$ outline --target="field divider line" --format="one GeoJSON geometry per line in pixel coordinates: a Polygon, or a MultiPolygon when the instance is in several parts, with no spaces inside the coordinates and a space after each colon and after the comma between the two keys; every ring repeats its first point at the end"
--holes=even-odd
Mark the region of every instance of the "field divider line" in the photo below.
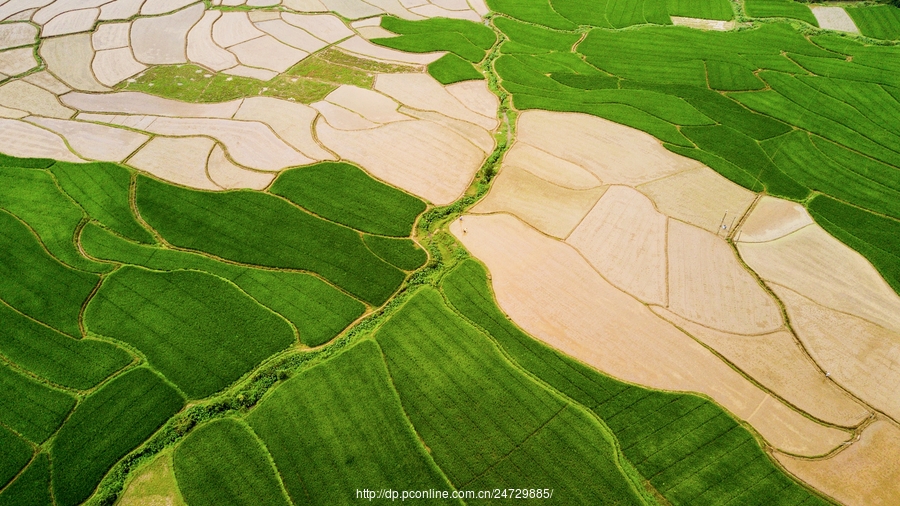
{"type": "MultiPolygon", "coordinates": [[[[4,486],[0,487],[0,496],[10,487],[15,483],[20,476],[25,473],[33,462],[37,459],[41,452],[40,446],[35,447],[34,444],[23,437],[29,444],[32,448],[33,453],[32,456],[22,469],[19,470],[4,486]]],[[[50,487],[50,483],[48,481],[48,488],[50,487]]],[[[5,424],[0,424],[7,428],[5,424]]]]}
{"type": "Polygon", "coordinates": [[[289,505],[294,506],[294,503],[289,494],[284,483],[281,470],[278,467],[266,444],[253,429],[247,421],[242,417],[234,417],[233,419],[239,424],[245,427],[256,441],[261,451],[264,452],[266,459],[270,464],[277,477],[280,488],[283,495],[289,505]]]}

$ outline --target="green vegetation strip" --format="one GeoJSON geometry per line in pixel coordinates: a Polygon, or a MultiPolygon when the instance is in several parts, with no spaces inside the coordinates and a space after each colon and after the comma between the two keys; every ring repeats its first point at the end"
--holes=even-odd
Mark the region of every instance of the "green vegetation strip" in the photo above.
{"type": "Polygon", "coordinates": [[[174,469],[180,490],[186,502],[194,506],[239,505],[251,506],[256,505],[287,506],[289,502],[283,492],[275,470],[264,448],[245,425],[233,419],[225,418],[208,423],[193,431],[177,448],[174,455],[174,469]]]}
{"type": "Polygon", "coordinates": [[[59,428],[64,418],[75,405],[75,399],[62,391],[51,389],[24,375],[20,374],[4,364],[0,364],[0,423],[11,428],[32,442],[40,444],[59,428]]]}
{"type": "Polygon", "coordinates": [[[427,260],[427,254],[410,239],[402,239],[369,235],[365,235],[363,239],[366,245],[377,255],[384,260],[406,271],[412,271],[424,265],[427,260]]]}
{"type": "Polygon", "coordinates": [[[0,425],[0,448],[4,449],[0,457],[0,489],[8,483],[26,466],[33,456],[34,451],[31,445],[25,440],[18,436],[7,428],[0,425]]]}
{"type": "Polygon", "coordinates": [[[789,18],[804,21],[814,26],[818,26],[818,22],[809,7],[803,3],[792,0],[744,0],[744,6],[746,14],[750,17],[759,18],[789,18]]]}
{"type": "Polygon", "coordinates": [[[287,322],[224,280],[206,273],[189,271],[157,272],[126,266],[108,276],[86,309],[84,319],[88,331],[126,342],[142,352],[152,367],[163,374],[191,398],[206,397],[229,385],[270,356],[290,346],[295,339],[287,322]]]}
{"type": "Polygon", "coordinates": [[[855,24],[862,34],[874,38],[888,40],[895,40],[900,39],[900,8],[892,5],[870,5],[866,6],[849,6],[844,9],[853,20],[855,24]]]}
{"type": "Polygon", "coordinates": [[[50,463],[47,453],[42,453],[35,457],[32,461],[17,479],[0,493],[0,506],[46,506],[54,503],[50,494],[50,463]]]}

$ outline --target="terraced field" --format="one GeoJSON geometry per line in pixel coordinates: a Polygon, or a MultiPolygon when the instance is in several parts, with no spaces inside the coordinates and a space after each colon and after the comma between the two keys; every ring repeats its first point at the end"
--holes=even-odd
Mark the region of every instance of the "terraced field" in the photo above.
{"type": "Polygon", "coordinates": [[[900,342],[900,91],[895,64],[900,10],[887,4],[820,5],[784,0],[426,0],[393,2],[370,0],[0,0],[0,398],[0,505],[149,505],[424,503],[491,504],[522,496],[527,502],[565,504],[891,504],[900,493],[900,407],[897,359],[900,342]]]}

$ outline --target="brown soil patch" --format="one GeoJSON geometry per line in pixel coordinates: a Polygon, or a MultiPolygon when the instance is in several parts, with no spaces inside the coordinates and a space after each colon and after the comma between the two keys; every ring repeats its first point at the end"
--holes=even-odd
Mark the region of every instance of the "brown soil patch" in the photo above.
{"type": "Polygon", "coordinates": [[[860,439],[833,457],[821,460],[810,460],[800,459],[775,452],[775,457],[787,470],[809,484],[849,506],[894,505],[900,495],[900,460],[896,459],[900,452],[900,430],[888,421],[878,420],[865,429],[862,433],[860,439]]]}
{"type": "Polygon", "coordinates": [[[745,262],[764,279],[787,287],[827,307],[863,318],[896,332],[900,332],[900,299],[870,263],[858,253],[830,235],[817,225],[810,225],[779,239],[763,243],[738,243],[738,249],[745,262]]]}
{"type": "Polygon", "coordinates": [[[806,455],[823,454],[847,438],[844,432],[818,425],[777,401],[765,402],[767,395],[691,338],[651,312],[645,305],[606,282],[572,247],[541,234],[510,215],[496,214],[479,216],[470,215],[452,225],[450,230],[478,258],[486,263],[491,273],[494,290],[500,307],[523,329],[552,346],[600,370],[622,379],[655,388],[705,393],[742,419],[751,419],[752,424],[771,444],[788,452],[806,455]]]}
{"type": "Polygon", "coordinates": [[[785,236],[805,226],[813,223],[813,219],[801,204],[768,196],[763,196],[744,221],[736,235],[736,239],[741,242],[764,242],[774,240],[785,236]]]}
{"type": "Polygon", "coordinates": [[[515,215],[535,228],[547,234],[560,238],[566,238],[603,195],[605,188],[598,188],[583,190],[573,190],[552,184],[522,169],[513,166],[502,168],[489,193],[471,212],[478,213],[508,212],[515,215]]]}
{"type": "Polygon", "coordinates": [[[367,130],[351,131],[336,130],[320,119],[316,124],[316,131],[321,142],[343,158],[357,163],[377,178],[424,198],[437,205],[445,205],[454,201],[465,191],[484,159],[484,153],[454,131],[440,125],[426,121],[412,121],[396,122],[367,130]]]}
{"type": "Polygon", "coordinates": [[[66,139],[73,150],[86,159],[121,162],[148,140],[150,137],[133,131],[84,122],[35,117],[27,119],[28,121],[48,129],[60,135],[66,139]]]}
{"type": "Polygon", "coordinates": [[[772,288],[784,303],[796,333],[810,354],[822,368],[829,372],[832,380],[836,382],[861,399],[896,419],[900,418],[900,398],[897,394],[900,389],[900,333],[890,331],[859,318],[824,307],[790,290],[774,284],[772,288]]]}
{"type": "Polygon", "coordinates": [[[710,232],[670,219],[668,234],[669,281],[669,309],[690,320],[716,329],[739,334],[757,334],[775,331],[781,328],[783,324],[780,309],[772,298],[740,262],[728,243],[710,232]]]}
{"type": "Polygon", "coordinates": [[[592,115],[529,110],[522,113],[518,119],[517,139],[551,154],[585,168],[606,184],[623,184],[634,186],[689,169],[699,167],[700,163],[675,154],[665,149],[658,140],[648,134],[592,115]]]}
{"type": "Polygon", "coordinates": [[[504,166],[517,166],[524,169],[541,178],[560,186],[575,189],[587,189],[596,187],[602,184],[594,175],[577,165],[518,140],[507,153],[503,162],[504,166]]]}
{"type": "Polygon", "coordinates": [[[189,137],[177,138],[155,137],[129,160],[128,164],[140,170],[147,172],[164,180],[193,188],[211,190],[220,190],[220,188],[208,179],[206,173],[206,166],[208,157],[215,143],[212,139],[201,137],[189,137]]]}
{"type": "Polygon", "coordinates": [[[647,303],[667,305],[666,227],[668,218],[656,211],[648,198],[630,187],[612,186],[603,196],[566,241],[579,250],[592,265],[612,284],[647,303]]]}
{"type": "Polygon", "coordinates": [[[745,213],[755,198],[755,194],[733,183],[711,169],[706,167],[700,167],[639,186],[638,189],[653,200],[659,210],[667,215],[697,226],[714,233],[721,233],[722,223],[730,229],[733,223],[745,213]]]}
{"type": "Polygon", "coordinates": [[[811,415],[826,422],[847,427],[855,427],[870,415],[870,411],[828,379],[797,343],[793,335],[785,330],[758,336],[746,336],[721,332],[698,325],[660,307],[652,307],[653,311],[709,346],[762,385],[791,404],[811,415]]]}

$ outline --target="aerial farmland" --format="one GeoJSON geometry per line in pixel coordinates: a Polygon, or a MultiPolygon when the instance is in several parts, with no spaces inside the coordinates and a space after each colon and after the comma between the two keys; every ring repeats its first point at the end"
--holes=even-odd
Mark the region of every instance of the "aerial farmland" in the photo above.
{"type": "Polygon", "coordinates": [[[455,504],[866,506],[900,504],[900,7],[897,1],[684,0],[0,0],[0,506],[141,506],[455,504]]]}

